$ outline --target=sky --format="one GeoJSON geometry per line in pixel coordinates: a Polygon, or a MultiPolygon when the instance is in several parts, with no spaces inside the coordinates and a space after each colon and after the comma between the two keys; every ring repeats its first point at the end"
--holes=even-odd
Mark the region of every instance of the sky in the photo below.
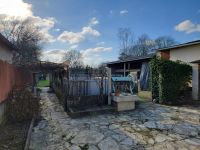
{"type": "Polygon", "coordinates": [[[16,18],[28,18],[32,19],[34,24],[42,28],[42,33],[45,35],[41,59],[56,62],[63,62],[63,56],[67,50],[78,50],[82,54],[84,63],[92,66],[104,62],[112,61],[118,59],[119,51],[119,42],[117,34],[119,28],[130,28],[134,34],[135,38],[143,34],[147,34],[154,39],[160,36],[172,36],[177,42],[182,43],[200,39],[200,0],[0,0],[0,17],[9,17],[13,16],[16,18]]]}

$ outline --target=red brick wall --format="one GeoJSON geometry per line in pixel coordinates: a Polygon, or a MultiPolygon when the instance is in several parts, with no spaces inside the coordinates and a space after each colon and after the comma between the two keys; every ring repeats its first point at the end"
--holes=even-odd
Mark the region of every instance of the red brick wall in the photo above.
{"type": "Polygon", "coordinates": [[[170,51],[161,51],[161,58],[163,58],[169,60],[170,58],[170,51]]]}
{"type": "Polygon", "coordinates": [[[26,86],[32,84],[32,75],[29,71],[19,67],[12,65],[0,60],[0,103],[4,101],[7,97],[10,91],[14,88],[21,88],[26,86]]]}

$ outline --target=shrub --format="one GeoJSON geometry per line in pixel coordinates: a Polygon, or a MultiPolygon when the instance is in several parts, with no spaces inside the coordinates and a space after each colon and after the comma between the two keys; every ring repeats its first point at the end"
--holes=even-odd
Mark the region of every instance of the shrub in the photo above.
{"type": "Polygon", "coordinates": [[[167,60],[156,57],[151,60],[150,64],[151,70],[151,79],[152,91],[152,95],[153,99],[159,100],[160,103],[168,103],[168,102],[172,103],[178,100],[187,89],[188,88],[188,84],[191,80],[192,71],[192,67],[189,65],[185,63],[178,61],[174,62],[174,61],[167,60]]]}
{"type": "Polygon", "coordinates": [[[32,119],[33,116],[37,116],[39,112],[39,98],[35,97],[28,89],[23,89],[17,90],[15,89],[9,94],[6,113],[8,120],[9,121],[14,122],[18,122],[26,120],[28,120],[32,119]]]}

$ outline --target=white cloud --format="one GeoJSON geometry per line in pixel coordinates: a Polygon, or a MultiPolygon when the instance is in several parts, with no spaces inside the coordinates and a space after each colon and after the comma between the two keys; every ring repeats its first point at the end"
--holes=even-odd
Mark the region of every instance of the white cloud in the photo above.
{"type": "Polygon", "coordinates": [[[83,27],[82,30],[81,34],[84,35],[89,35],[96,36],[96,37],[100,36],[100,32],[96,30],[91,28],[92,27],[83,27]]]}
{"type": "Polygon", "coordinates": [[[79,32],[65,31],[60,34],[57,39],[60,41],[64,42],[68,42],[70,44],[75,44],[79,43],[83,41],[89,36],[97,37],[101,35],[100,32],[92,28],[92,26],[93,26],[99,23],[99,21],[94,17],[92,18],[91,18],[88,24],[88,26],[86,26],[82,27],[81,31],[79,32]]]}
{"type": "Polygon", "coordinates": [[[23,0],[0,0],[0,14],[6,14],[8,16],[20,17],[25,18],[29,16],[32,16],[33,14],[31,8],[32,10],[32,5],[27,3],[23,2],[23,0]]]}
{"type": "Polygon", "coordinates": [[[32,11],[32,5],[28,3],[26,3],[22,0],[0,0],[0,16],[1,20],[5,20],[9,21],[14,20],[20,21],[27,20],[31,21],[33,24],[40,28],[41,28],[41,33],[42,33],[44,37],[44,41],[42,42],[52,42],[54,41],[54,37],[49,33],[49,30],[53,28],[55,24],[56,20],[55,19],[51,17],[47,18],[42,18],[38,16],[35,16],[32,11]]]}
{"type": "Polygon", "coordinates": [[[99,53],[103,52],[112,51],[112,47],[97,47],[93,48],[89,48],[81,51],[82,54],[86,56],[86,55],[90,55],[95,53],[99,53]]]}
{"type": "Polygon", "coordinates": [[[77,45],[72,45],[71,44],[70,49],[75,49],[79,46],[77,45]]]}
{"type": "Polygon", "coordinates": [[[200,32],[200,24],[195,24],[189,20],[186,20],[182,22],[175,26],[175,30],[181,32],[186,32],[188,34],[195,32],[200,32]]]}
{"type": "Polygon", "coordinates": [[[91,28],[93,27],[89,27],[89,26],[87,27],[83,27],[81,32],[77,32],[65,31],[59,35],[58,40],[62,41],[63,42],[68,42],[70,44],[76,44],[84,40],[85,40],[86,36],[90,35],[96,37],[100,36],[100,32],[94,29],[91,28]]]}
{"type": "Polygon", "coordinates": [[[110,10],[109,13],[111,15],[115,12],[112,10],[110,10]]]}
{"type": "Polygon", "coordinates": [[[58,63],[62,63],[64,60],[64,55],[66,54],[66,50],[60,49],[52,49],[54,50],[50,50],[42,51],[42,53],[40,59],[43,61],[48,61],[58,63]]]}
{"type": "Polygon", "coordinates": [[[63,42],[67,42],[71,44],[75,44],[80,42],[84,40],[86,38],[80,33],[82,32],[75,32],[65,31],[59,35],[58,40],[63,42]]]}
{"type": "Polygon", "coordinates": [[[104,52],[108,52],[112,51],[112,47],[96,47],[94,48],[90,48],[83,50],[79,51],[81,52],[83,58],[84,64],[92,65],[96,66],[95,65],[101,64],[99,63],[103,62],[103,58],[100,54],[104,52]]]}
{"type": "MultiPolygon", "coordinates": [[[[93,48],[89,48],[84,50],[82,50],[80,52],[82,56],[83,61],[85,65],[96,66],[102,62],[105,61],[103,55],[102,57],[102,53],[106,52],[110,52],[112,51],[112,47],[97,47],[93,48]]],[[[40,59],[43,61],[48,61],[53,62],[60,63],[64,62],[64,57],[67,52],[67,50],[59,49],[53,49],[51,50],[46,50],[42,52],[40,59]]]]}
{"type": "Polygon", "coordinates": [[[61,30],[58,28],[56,28],[55,31],[59,32],[61,30]]]}
{"type": "Polygon", "coordinates": [[[105,45],[105,42],[100,42],[96,43],[97,46],[101,46],[105,45]]]}
{"type": "Polygon", "coordinates": [[[98,22],[97,18],[93,17],[94,18],[90,19],[89,24],[89,26],[91,26],[99,24],[99,20],[98,22]]]}
{"type": "Polygon", "coordinates": [[[128,10],[121,10],[120,13],[122,15],[128,14],[128,10]]]}

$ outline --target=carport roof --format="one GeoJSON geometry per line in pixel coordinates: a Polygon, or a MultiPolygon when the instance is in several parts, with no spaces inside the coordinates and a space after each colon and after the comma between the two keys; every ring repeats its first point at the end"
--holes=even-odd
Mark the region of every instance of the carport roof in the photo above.
{"type": "Polygon", "coordinates": [[[108,65],[116,64],[128,62],[138,61],[151,59],[151,58],[157,54],[153,53],[151,54],[145,55],[145,56],[131,57],[125,60],[122,60],[114,61],[106,63],[108,65]]]}

